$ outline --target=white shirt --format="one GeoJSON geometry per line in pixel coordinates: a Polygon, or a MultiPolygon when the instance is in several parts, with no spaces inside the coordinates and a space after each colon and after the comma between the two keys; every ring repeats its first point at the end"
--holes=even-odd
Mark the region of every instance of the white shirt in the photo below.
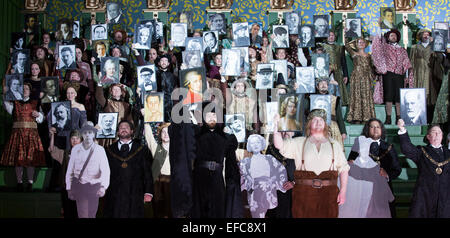
{"type": "Polygon", "coordinates": [[[71,187],[73,178],[78,178],[83,167],[87,159],[90,152],[91,148],[95,148],[94,149],[93,153],[80,180],[81,185],[86,183],[95,184],[100,183],[102,187],[106,190],[108,188],[110,181],[110,170],[108,160],[105,151],[103,147],[97,144],[93,143],[91,147],[86,150],[83,146],[83,142],[82,144],[75,145],[72,149],[67,171],[66,176],[66,190],[71,190],[71,187]]]}
{"type": "Polygon", "coordinates": [[[120,150],[122,146],[122,145],[127,144],[129,145],[129,151],[130,151],[132,147],[132,142],[133,144],[132,140],[128,141],[129,142],[124,142],[120,140],[119,141],[118,146],[119,152],[120,150]]]}

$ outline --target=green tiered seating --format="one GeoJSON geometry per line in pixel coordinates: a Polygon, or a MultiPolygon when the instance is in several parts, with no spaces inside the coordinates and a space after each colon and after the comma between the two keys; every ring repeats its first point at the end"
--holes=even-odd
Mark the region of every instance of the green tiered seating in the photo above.
{"type": "MultiPolygon", "coordinates": [[[[397,217],[407,217],[411,199],[417,176],[417,168],[414,162],[407,158],[401,153],[398,136],[398,127],[393,124],[391,125],[385,125],[387,136],[387,142],[393,144],[399,156],[402,167],[402,173],[397,179],[393,180],[393,184],[394,194],[396,198],[397,217]]],[[[354,141],[361,133],[364,125],[351,124],[346,122],[347,138],[344,142],[345,151],[347,158],[349,154],[354,141]]],[[[423,139],[426,133],[426,129],[421,126],[408,126],[407,130],[413,144],[418,145],[425,145],[423,139]]],[[[385,109],[384,105],[375,105],[375,111],[377,118],[384,122],[386,118],[385,109]]],[[[392,110],[392,122],[395,123],[395,109],[392,110]]],[[[342,114],[346,116],[347,107],[342,107],[342,114]]]]}

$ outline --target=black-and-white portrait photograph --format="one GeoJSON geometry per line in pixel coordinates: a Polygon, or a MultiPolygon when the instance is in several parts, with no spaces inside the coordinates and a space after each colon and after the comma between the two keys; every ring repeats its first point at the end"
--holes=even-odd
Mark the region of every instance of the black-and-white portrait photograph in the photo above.
{"type": "Polygon", "coordinates": [[[248,47],[233,47],[230,49],[236,49],[240,51],[240,71],[241,73],[246,72],[250,72],[250,68],[248,47]]]}
{"type": "Polygon", "coordinates": [[[150,26],[141,24],[136,24],[135,27],[135,33],[136,37],[134,37],[135,48],[138,49],[142,49],[146,50],[150,49],[151,45],[152,37],[152,29],[150,26]]]}
{"type": "Polygon", "coordinates": [[[250,45],[250,41],[249,32],[248,22],[243,22],[239,23],[234,23],[232,24],[233,34],[233,40],[235,44],[235,46],[239,47],[244,46],[248,46],[250,45]]]}
{"type": "Polygon", "coordinates": [[[144,113],[144,121],[145,123],[150,122],[163,122],[164,120],[164,93],[160,92],[161,93],[152,92],[148,92],[145,94],[144,113]]]}
{"type": "Polygon", "coordinates": [[[225,115],[225,130],[227,133],[235,135],[239,143],[247,141],[246,140],[246,135],[245,118],[244,114],[228,114],[230,115],[225,115]]]}
{"type": "Polygon", "coordinates": [[[285,19],[286,25],[287,25],[289,30],[289,34],[298,34],[298,28],[300,24],[300,16],[299,12],[289,12],[285,14],[285,19]]]}
{"type": "Polygon", "coordinates": [[[186,45],[185,50],[188,51],[192,51],[197,50],[201,52],[203,51],[203,38],[201,37],[188,37],[184,40],[186,41],[185,44],[186,45]]]}
{"type": "Polygon", "coordinates": [[[400,107],[401,117],[404,121],[406,126],[410,126],[427,125],[427,116],[426,99],[425,88],[400,88],[400,107]]]}
{"type": "Polygon", "coordinates": [[[77,67],[76,60],[75,45],[61,45],[59,48],[59,56],[58,69],[74,69],[77,67]]]}
{"type": "Polygon", "coordinates": [[[283,82],[283,84],[287,85],[288,83],[288,73],[287,60],[271,60],[270,63],[273,64],[274,64],[275,79],[276,82],[283,82]]]}
{"type": "Polygon", "coordinates": [[[447,30],[449,29],[449,23],[447,22],[434,22],[434,29],[447,30]]]}
{"type": "Polygon", "coordinates": [[[202,51],[206,54],[215,53],[218,51],[219,37],[218,31],[207,31],[203,33],[203,41],[204,51],[202,51]]]}
{"type": "Polygon", "coordinates": [[[19,50],[15,51],[12,53],[11,62],[12,66],[11,73],[14,74],[26,74],[30,73],[30,50],[26,49],[22,49],[24,50],[19,50]]]}
{"type": "Polygon", "coordinates": [[[140,88],[144,91],[157,91],[156,74],[155,67],[156,66],[152,64],[152,65],[139,66],[137,67],[138,79],[138,84],[140,88]]]}
{"type": "Polygon", "coordinates": [[[100,79],[100,83],[103,85],[109,85],[115,83],[119,83],[119,58],[117,57],[105,57],[101,59],[101,65],[102,75],[100,79]]]}
{"type": "Polygon", "coordinates": [[[115,113],[99,113],[98,119],[98,123],[96,124],[101,128],[97,131],[96,138],[103,138],[101,139],[108,138],[114,138],[116,137],[116,133],[118,117],[118,113],[117,112],[115,113]]]}
{"type": "Polygon", "coordinates": [[[299,94],[280,94],[278,98],[278,113],[280,117],[278,124],[278,131],[302,131],[301,116],[300,111],[301,101],[302,99],[299,94]]]}
{"type": "Polygon", "coordinates": [[[314,71],[314,67],[296,67],[296,79],[297,87],[296,92],[305,94],[306,93],[315,93],[315,82],[314,71]]]}
{"type": "Polygon", "coordinates": [[[330,32],[329,23],[329,15],[314,15],[313,17],[315,32],[315,36],[316,38],[320,37],[325,38],[329,36],[329,30],[330,32]]]}
{"type": "Polygon", "coordinates": [[[396,16],[394,7],[380,7],[380,14],[381,22],[380,29],[390,29],[395,28],[395,16],[396,16]]]}
{"type": "Polygon", "coordinates": [[[91,40],[104,40],[108,39],[107,34],[107,24],[97,24],[91,26],[91,40]]]}
{"type": "Polygon", "coordinates": [[[185,40],[187,37],[187,24],[185,23],[172,23],[171,26],[171,39],[175,47],[184,47],[185,45],[185,40]]]}
{"type": "Polygon", "coordinates": [[[289,48],[289,35],[288,26],[286,25],[274,25],[273,28],[273,34],[274,36],[273,41],[272,43],[274,48],[289,48]]]}
{"type": "Polygon", "coordinates": [[[327,115],[327,120],[326,122],[329,126],[331,123],[331,95],[319,95],[315,94],[317,95],[310,95],[310,109],[311,111],[315,109],[323,109],[326,111],[327,115]]]}
{"type": "Polygon", "coordinates": [[[12,33],[11,34],[11,47],[13,50],[13,51],[17,50],[21,50],[24,49],[26,41],[26,33],[24,32],[14,32],[12,33]]]}
{"type": "Polygon", "coordinates": [[[181,87],[188,89],[188,92],[186,96],[183,101],[183,104],[192,104],[200,102],[203,100],[203,92],[207,89],[206,82],[206,71],[204,67],[199,68],[195,68],[183,70],[180,71],[180,83],[181,87]]]}
{"type": "Polygon", "coordinates": [[[73,21],[73,25],[72,29],[73,33],[72,37],[75,38],[80,38],[80,21],[73,21]]]}
{"type": "Polygon", "coordinates": [[[154,33],[152,38],[154,38],[157,43],[162,43],[162,42],[164,38],[164,24],[161,22],[156,22],[154,29],[154,33]]]}
{"type": "Polygon", "coordinates": [[[275,126],[274,119],[276,114],[278,114],[278,102],[267,102],[265,103],[266,115],[266,119],[265,134],[269,134],[274,132],[275,126]]]}
{"type": "Polygon", "coordinates": [[[73,39],[73,22],[71,19],[63,18],[58,20],[57,28],[56,32],[55,37],[57,41],[67,42],[73,39]]]}
{"type": "Polygon", "coordinates": [[[208,25],[210,30],[213,31],[218,31],[219,34],[222,35],[226,34],[227,18],[226,20],[225,14],[221,13],[214,13],[208,15],[208,25]]]}
{"type": "Polygon", "coordinates": [[[41,80],[41,91],[43,95],[41,99],[41,103],[50,103],[60,101],[58,100],[59,92],[59,83],[58,77],[42,77],[41,80]]]}
{"type": "Polygon", "coordinates": [[[298,36],[300,40],[299,46],[297,47],[304,48],[313,47],[315,46],[314,29],[313,25],[301,25],[299,28],[299,34],[298,36]]]}
{"type": "Polygon", "coordinates": [[[201,51],[197,50],[194,50],[190,51],[183,51],[182,54],[183,62],[187,67],[188,68],[193,68],[202,67],[201,51]]]}
{"type": "Polygon", "coordinates": [[[357,18],[347,18],[345,21],[345,25],[347,30],[345,33],[345,37],[350,38],[356,38],[361,37],[361,19],[357,18]]]}
{"type": "Polygon", "coordinates": [[[329,77],[329,55],[326,53],[323,54],[311,54],[312,62],[313,67],[314,65],[314,74],[315,78],[329,77]]]}
{"type": "Polygon", "coordinates": [[[123,18],[124,18],[122,13],[121,4],[116,2],[108,2],[106,6],[106,11],[107,9],[106,15],[107,13],[107,19],[108,19],[110,24],[119,24],[123,22],[123,18]]]}
{"type": "Polygon", "coordinates": [[[238,76],[240,75],[241,57],[240,58],[241,53],[240,50],[236,49],[223,49],[222,52],[222,66],[224,71],[223,75],[232,76],[238,76]]]}
{"type": "Polygon", "coordinates": [[[258,64],[257,67],[256,84],[255,88],[258,89],[268,89],[273,88],[274,70],[275,66],[276,65],[271,63],[269,64],[258,64]]]}
{"type": "Polygon", "coordinates": [[[57,129],[57,131],[71,131],[71,125],[72,127],[71,120],[71,102],[69,101],[63,101],[61,102],[52,102],[51,105],[51,127],[53,127],[57,129]]]}
{"type": "Polygon", "coordinates": [[[448,30],[436,29],[434,29],[433,32],[433,51],[438,52],[445,52],[448,41],[448,30]]]}
{"type": "Polygon", "coordinates": [[[23,74],[17,74],[13,75],[5,75],[5,79],[4,98],[5,101],[8,101],[23,100],[23,74]]]}
{"type": "Polygon", "coordinates": [[[184,10],[182,11],[177,13],[177,15],[176,20],[177,18],[179,23],[183,23],[187,24],[187,29],[190,31],[194,30],[193,29],[193,22],[194,16],[193,11],[184,10]]]}

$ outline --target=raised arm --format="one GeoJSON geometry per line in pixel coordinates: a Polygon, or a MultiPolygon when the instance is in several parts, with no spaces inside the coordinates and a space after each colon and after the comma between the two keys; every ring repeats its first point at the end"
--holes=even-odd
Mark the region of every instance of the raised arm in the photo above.
{"type": "Polygon", "coordinates": [[[144,125],[144,136],[151,153],[153,157],[155,156],[157,145],[158,145],[154,137],[150,124],[146,123],[144,125]]]}

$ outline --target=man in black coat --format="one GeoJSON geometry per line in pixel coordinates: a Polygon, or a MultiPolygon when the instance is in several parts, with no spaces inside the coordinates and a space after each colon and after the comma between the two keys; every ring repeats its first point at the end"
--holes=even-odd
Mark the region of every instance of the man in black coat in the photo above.
{"type": "Polygon", "coordinates": [[[442,144],[443,133],[439,125],[430,126],[426,136],[427,146],[415,146],[412,144],[408,134],[404,126],[405,122],[400,118],[397,124],[399,128],[399,136],[402,153],[408,158],[412,160],[417,164],[418,172],[418,177],[416,182],[409,212],[409,217],[416,218],[450,218],[450,192],[449,194],[450,180],[450,151],[442,144]]]}
{"type": "Polygon", "coordinates": [[[133,130],[133,123],[126,121],[121,121],[118,126],[118,134],[119,140],[108,147],[106,151],[111,172],[110,181],[110,185],[106,192],[105,199],[104,216],[111,218],[144,218],[144,203],[151,202],[153,195],[153,181],[151,169],[152,156],[147,146],[143,145],[137,140],[132,140],[133,130]]]}
{"type": "Polygon", "coordinates": [[[169,69],[171,59],[169,55],[162,55],[158,60],[159,69],[156,74],[157,85],[158,91],[164,93],[164,122],[171,122],[171,111],[174,104],[171,98],[171,95],[174,89],[179,87],[179,82],[177,78],[169,69]]]}
{"type": "MultiPolygon", "coordinates": [[[[372,117],[365,125],[361,134],[368,138],[372,138],[373,141],[370,147],[370,155],[372,159],[376,162],[380,164],[380,175],[387,178],[389,186],[393,193],[392,180],[397,178],[400,174],[402,170],[398,157],[397,153],[395,149],[392,144],[388,144],[385,140],[386,131],[384,126],[382,122],[378,119],[372,117]]],[[[349,161],[355,161],[359,155],[359,147],[358,138],[356,138],[348,158],[349,161]]],[[[395,206],[395,201],[390,203],[391,215],[394,219],[396,215],[395,206]]]]}
{"type": "Polygon", "coordinates": [[[193,172],[193,205],[192,218],[239,218],[243,216],[243,212],[242,195],[240,187],[240,175],[235,152],[238,145],[236,137],[233,135],[224,134],[223,129],[223,123],[217,123],[218,117],[214,111],[205,113],[205,108],[202,115],[205,115],[202,126],[197,128],[195,139],[196,143],[196,155],[193,172]],[[225,164],[225,182],[223,175],[224,166],[225,164]],[[226,159],[224,164],[224,157],[226,159]]]}

